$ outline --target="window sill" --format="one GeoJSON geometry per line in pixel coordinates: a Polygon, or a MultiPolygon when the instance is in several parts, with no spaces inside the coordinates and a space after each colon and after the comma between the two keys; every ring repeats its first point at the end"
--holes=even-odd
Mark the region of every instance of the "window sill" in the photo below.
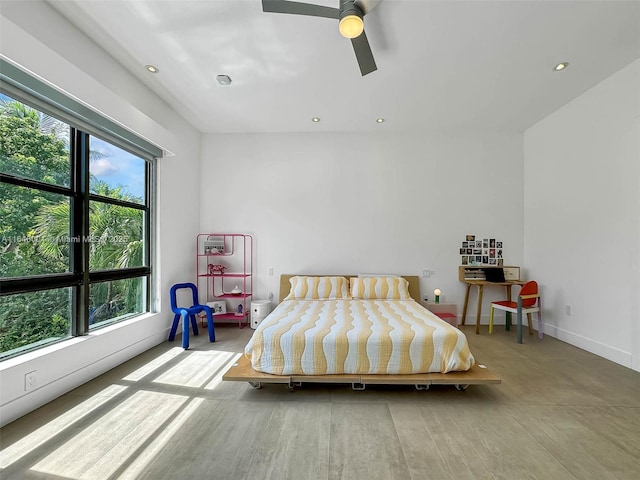
{"type": "Polygon", "coordinates": [[[157,315],[157,313],[144,313],[144,314],[116,323],[99,328],[85,336],[74,337],[57,342],[50,345],[9,358],[0,362],[0,372],[34,361],[40,360],[41,358],[66,349],[94,338],[98,338],[127,327],[138,322],[143,321],[157,315]]]}

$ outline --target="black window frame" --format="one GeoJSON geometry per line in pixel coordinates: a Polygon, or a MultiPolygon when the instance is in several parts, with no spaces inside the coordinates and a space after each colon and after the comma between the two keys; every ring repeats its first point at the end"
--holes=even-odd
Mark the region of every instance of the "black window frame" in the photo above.
{"type": "Polygon", "coordinates": [[[79,240],[71,243],[69,251],[70,259],[69,271],[64,273],[39,274],[15,278],[0,278],[0,296],[5,296],[68,287],[72,289],[71,310],[71,330],[69,336],[45,343],[39,342],[12,351],[0,353],[0,361],[74,337],[87,335],[90,331],[153,311],[153,248],[155,244],[153,232],[155,166],[161,150],[107,119],[93,112],[87,116],[87,107],[65,96],[10,64],[0,58],[0,92],[33,108],[58,118],[70,126],[70,187],[51,184],[0,172],[0,182],[63,195],[71,199],[70,212],[70,237],[79,240]],[[144,257],[142,266],[94,271],[89,270],[89,210],[91,200],[143,211],[143,227],[144,257]],[[145,160],[145,191],[143,204],[94,194],[90,190],[90,153],[89,148],[91,135],[145,160]],[[119,317],[103,322],[97,327],[90,328],[90,288],[94,283],[143,277],[146,281],[143,312],[119,317]]]}

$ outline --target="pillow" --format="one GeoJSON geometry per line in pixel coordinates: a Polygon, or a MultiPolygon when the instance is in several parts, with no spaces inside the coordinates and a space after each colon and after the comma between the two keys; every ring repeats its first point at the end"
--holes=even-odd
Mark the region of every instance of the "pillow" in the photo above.
{"type": "Polygon", "coordinates": [[[299,299],[297,300],[322,300],[343,299],[349,297],[348,280],[344,277],[333,277],[329,276],[323,277],[295,276],[290,278],[290,292],[283,300],[299,299]]]}
{"type": "Polygon", "coordinates": [[[351,287],[350,291],[353,298],[360,299],[383,299],[406,300],[411,299],[408,289],[408,281],[400,277],[357,277],[351,279],[351,287]]]}

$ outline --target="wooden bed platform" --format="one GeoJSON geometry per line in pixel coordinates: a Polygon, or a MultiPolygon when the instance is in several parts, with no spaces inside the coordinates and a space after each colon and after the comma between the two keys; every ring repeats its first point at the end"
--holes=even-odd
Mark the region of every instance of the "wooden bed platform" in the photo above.
{"type": "MultiPolygon", "coordinates": [[[[290,390],[304,383],[322,383],[351,384],[354,390],[364,390],[366,385],[413,385],[419,390],[426,390],[432,385],[452,385],[459,390],[465,390],[469,385],[482,384],[500,384],[502,380],[483,365],[477,363],[465,372],[453,372],[445,374],[439,373],[400,375],[370,375],[348,374],[322,375],[276,375],[259,372],[254,370],[249,359],[246,355],[241,355],[237,362],[232,365],[223,376],[223,381],[245,381],[255,388],[260,388],[263,383],[287,384],[290,390]]],[[[418,276],[403,276],[408,282],[409,295],[420,304],[420,280],[418,276]]],[[[280,289],[279,302],[283,301],[290,291],[290,278],[295,275],[289,274],[283,274],[280,278],[280,289]]],[[[340,275],[350,279],[355,275],[340,275]]],[[[309,275],[313,276],[324,276],[322,275],[309,275]]]]}
{"type": "Polygon", "coordinates": [[[419,390],[426,390],[432,385],[452,385],[459,390],[465,390],[469,385],[484,384],[501,384],[501,379],[485,367],[479,364],[474,365],[471,369],[465,372],[435,373],[404,375],[369,375],[351,374],[329,375],[274,375],[255,371],[251,366],[248,356],[242,355],[226,372],[223,376],[223,381],[245,381],[255,388],[260,388],[263,383],[287,384],[291,391],[295,386],[299,386],[303,383],[328,383],[351,384],[354,390],[364,390],[367,385],[413,385],[419,390]]]}

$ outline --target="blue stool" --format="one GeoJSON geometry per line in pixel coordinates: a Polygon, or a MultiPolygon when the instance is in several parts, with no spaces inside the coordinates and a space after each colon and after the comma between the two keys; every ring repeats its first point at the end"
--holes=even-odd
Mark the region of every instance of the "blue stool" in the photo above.
{"type": "Polygon", "coordinates": [[[175,315],[169,337],[169,341],[174,341],[180,318],[182,318],[182,346],[185,350],[189,348],[189,320],[195,335],[198,335],[198,329],[195,315],[203,311],[206,313],[207,319],[209,336],[210,342],[215,342],[215,335],[212,311],[208,305],[199,305],[198,300],[197,286],[192,283],[181,283],[171,286],[170,293],[171,308],[175,315]],[[193,298],[193,306],[188,308],[178,307],[176,297],[176,290],[186,288],[191,289],[193,298]]]}

